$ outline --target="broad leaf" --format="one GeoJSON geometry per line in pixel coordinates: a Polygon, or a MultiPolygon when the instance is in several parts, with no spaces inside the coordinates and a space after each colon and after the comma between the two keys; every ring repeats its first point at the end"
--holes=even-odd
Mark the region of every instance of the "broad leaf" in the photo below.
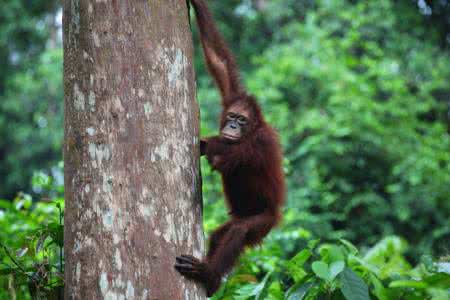
{"type": "Polygon", "coordinates": [[[389,300],[389,295],[388,297],[387,291],[380,280],[373,274],[370,274],[370,278],[373,285],[373,294],[380,300],[389,300]]]}
{"type": "Polygon", "coordinates": [[[326,281],[330,281],[330,274],[328,266],[325,262],[320,261],[316,261],[312,263],[312,269],[315,274],[320,278],[326,281]]]}
{"type": "Polygon", "coordinates": [[[364,281],[358,276],[349,268],[345,268],[345,269],[340,275],[340,279],[342,284],[341,289],[343,294],[347,300],[370,300],[369,294],[368,292],[368,288],[364,281]]]}
{"type": "Polygon", "coordinates": [[[290,261],[290,263],[293,263],[298,266],[303,266],[304,263],[309,259],[312,254],[312,252],[308,249],[304,249],[294,256],[290,261]]]}
{"type": "Polygon", "coordinates": [[[255,296],[255,300],[259,300],[262,299],[263,293],[267,286],[269,281],[270,276],[272,275],[272,272],[268,272],[260,284],[259,283],[255,289],[256,293],[255,296]]]}
{"type": "Polygon", "coordinates": [[[300,284],[300,283],[293,286],[288,290],[286,300],[302,300],[307,294],[310,289],[314,286],[314,282],[306,282],[308,283],[300,284]]]}
{"type": "Polygon", "coordinates": [[[424,282],[425,282],[429,285],[435,287],[447,288],[450,287],[450,275],[446,273],[437,273],[439,274],[434,274],[425,278],[424,277],[424,282]]]}
{"type": "Polygon", "coordinates": [[[273,272],[268,272],[260,284],[248,284],[240,288],[236,291],[237,294],[236,299],[246,299],[250,297],[255,297],[255,300],[261,300],[263,296],[265,290],[268,284],[269,279],[272,273],[273,272]]]}
{"type": "Polygon", "coordinates": [[[298,282],[303,280],[307,274],[303,268],[302,267],[309,258],[311,257],[312,253],[309,249],[305,249],[301,251],[290,260],[287,265],[287,269],[288,273],[292,276],[295,282],[298,282]]]}
{"type": "Polygon", "coordinates": [[[343,271],[345,267],[345,263],[342,261],[338,261],[331,263],[329,270],[330,276],[330,280],[332,280],[343,271]]]}

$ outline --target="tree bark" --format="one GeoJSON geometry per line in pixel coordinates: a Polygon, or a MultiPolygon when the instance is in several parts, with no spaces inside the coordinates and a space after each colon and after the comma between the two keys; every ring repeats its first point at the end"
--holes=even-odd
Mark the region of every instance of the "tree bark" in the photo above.
{"type": "Polygon", "coordinates": [[[173,268],[176,254],[191,253],[200,257],[203,251],[203,233],[201,219],[201,184],[199,174],[199,111],[195,99],[195,81],[192,61],[193,51],[185,0],[64,0],[64,54],[65,130],[64,158],[65,162],[65,299],[205,299],[203,290],[192,282],[184,280],[173,268]]]}

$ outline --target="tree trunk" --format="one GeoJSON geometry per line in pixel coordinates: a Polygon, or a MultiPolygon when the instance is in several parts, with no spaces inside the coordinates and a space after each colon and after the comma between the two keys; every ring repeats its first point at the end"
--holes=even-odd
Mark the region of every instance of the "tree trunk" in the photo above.
{"type": "Polygon", "coordinates": [[[65,144],[64,148],[66,205],[65,218],[65,299],[205,299],[203,290],[191,282],[184,280],[173,268],[176,254],[191,253],[200,257],[203,251],[203,235],[201,219],[201,184],[199,174],[199,113],[195,98],[194,75],[192,62],[193,50],[185,0],[111,0],[65,0],[64,5],[64,42],[65,144]]]}

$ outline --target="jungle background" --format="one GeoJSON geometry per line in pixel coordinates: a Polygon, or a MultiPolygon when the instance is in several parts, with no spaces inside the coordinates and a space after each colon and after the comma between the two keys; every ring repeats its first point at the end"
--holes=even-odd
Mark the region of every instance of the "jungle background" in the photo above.
{"type": "MultiPolygon", "coordinates": [[[[380,0],[376,1],[324,0],[230,0],[226,1],[208,1],[221,31],[233,50],[241,68],[243,80],[250,91],[257,96],[269,121],[279,131],[285,155],[284,166],[287,178],[288,194],[283,223],[266,239],[263,245],[246,253],[214,299],[369,299],[449,299],[450,274],[450,1],[380,0]]],[[[62,285],[63,260],[61,251],[62,241],[63,179],[62,175],[63,111],[61,12],[59,0],[6,0],[0,11],[0,197],[0,260],[0,299],[50,298],[53,291],[62,285]]],[[[217,118],[220,110],[218,93],[204,66],[194,18],[192,20],[196,50],[195,60],[203,136],[217,133],[217,118]]],[[[202,158],[204,213],[204,224],[207,234],[227,218],[219,178],[202,158]]]]}

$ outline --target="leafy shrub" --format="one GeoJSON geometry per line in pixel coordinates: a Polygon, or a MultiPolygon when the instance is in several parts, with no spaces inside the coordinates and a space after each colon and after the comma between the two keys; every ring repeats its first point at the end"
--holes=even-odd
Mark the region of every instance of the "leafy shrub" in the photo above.
{"type": "MultiPolygon", "coordinates": [[[[276,300],[331,299],[362,300],[370,299],[391,300],[427,299],[442,300],[448,299],[450,284],[450,270],[439,269],[444,263],[434,262],[428,257],[424,257],[423,262],[413,269],[406,260],[403,254],[407,248],[406,242],[398,237],[393,236],[385,238],[368,250],[365,254],[361,254],[355,246],[346,240],[340,240],[335,243],[318,244],[318,240],[310,240],[306,247],[290,259],[281,259],[266,249],[254,250],[243,258],[241,267],[229,278],[213,299],[263,299],[276,300]]],[[[270,244],[276,241],[272,240],[270,244]]]]}
{"type": "Polygon", "coordinates": [[[0,200],[0,250],[0,299],[30,299],[54,299],[62,293],[64,267],[63,252],[63,218],[64,200],[55,196],[61,193],[61,188],[52,184],[53,179],[47,177],[43,174],[34,177],[33,183],[35,187],[39,187],[42,191],[48,188],[53,190],[49,193],[55,197],[51,202],[43,201],[34,203],[30,195],[20,194],[14,201],[0,200]]]}

